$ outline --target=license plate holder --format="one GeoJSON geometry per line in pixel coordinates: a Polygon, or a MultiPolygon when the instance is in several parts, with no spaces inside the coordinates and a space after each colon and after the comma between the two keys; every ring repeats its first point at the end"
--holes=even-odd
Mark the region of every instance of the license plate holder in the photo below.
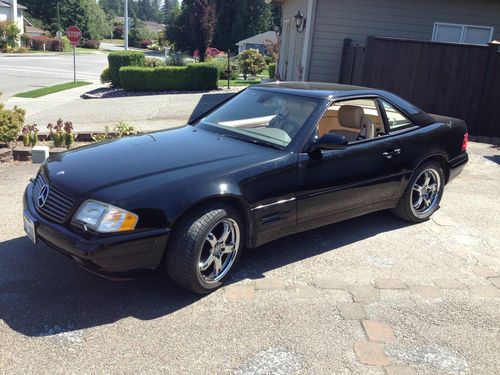
{"type": "Polygon", "coordinates": [[[37,240],[36,235],[36,225],[34,221],[25,213],[23,215],[24,228],[25,232],[34,244],[36,244],[37,240]]]}

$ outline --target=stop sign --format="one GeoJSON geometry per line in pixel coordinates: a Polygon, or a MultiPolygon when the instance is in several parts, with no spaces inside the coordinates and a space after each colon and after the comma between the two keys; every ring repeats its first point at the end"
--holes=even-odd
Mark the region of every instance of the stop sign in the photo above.
{"type": "Polygon", "coordinates": [[[66,35],[67,37],[74,46],[76,46],[79,42],[82,36],[82,31],[76,26],[70,26],[66,31],[66,35]]]}

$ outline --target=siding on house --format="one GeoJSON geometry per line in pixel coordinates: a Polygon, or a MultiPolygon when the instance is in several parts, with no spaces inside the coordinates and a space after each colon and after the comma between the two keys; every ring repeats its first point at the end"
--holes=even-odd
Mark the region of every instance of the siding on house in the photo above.
{"type": "MultiPolygon", "coordinates": [[[[355,43],[364,44],[366,37],[370,35],[416,39],[431,40],[435,22],[442,22],[494,27],[493,39],[500,39],[500,0],[389,0],[316,0],[316,8],[311,48],[309,74],[304,79],[311,81],[321,81],[334,82],[338,81],[341,62],[344,38],[350,38],[355,43]]],[[[287,0],[284,5],[284,17],[297,12],[297,2],[302,9],[306,8],[307,0],[287,0]]]]}
{"type": "Polygon", "coordinates": [[[279,66],[278,68],[281,75],[281,79],[286,80],[300,80],[298,66],[303,66],[304,62],[302,59],[304,44],[304,38],[306,33],[297,33],[295,25],[294,17],[299,9],[305,16],[307,11],[308,5],[310,0],[286,0],[283,7],[282,21],[283,19],[282,30],[280,52],[279,66]]]}

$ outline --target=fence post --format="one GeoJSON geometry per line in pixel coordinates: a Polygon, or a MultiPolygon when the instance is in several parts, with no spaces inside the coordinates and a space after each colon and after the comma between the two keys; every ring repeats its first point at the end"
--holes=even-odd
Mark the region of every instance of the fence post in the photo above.
{"type": "Polygon", "coordinates": [[[366,40],[365,56],[360,85],[369,86],[369,82],[371,77],[371,73],[373,58],[375,52],[375,48],[376,36],[368,36],[366,40]]]}
{"type": "Polygon", "coordinates": [[[493,42],[488,44],[490,45],[488,60],[485,70],[484,80],[482,83],[482,93],[479,101],[474,123],[470,124],[474,133],[491,136],[494,132],[490,128],[496,126],[494,125],[500,126],[493,123],[488,123],[488,106],[492,91],[493,85],[495,81],[495,76],[497,57],[499,44],[493,42]]]}
{"type": "Polygon", "coordinates": [[[339,83],[346,84],[352,84],[352,82],[347,82],[344,78],[348,69],[353,70],[353,62],[351,61],[347,62],[347,48],[351,46],[351,39],[349,38],[344,38],[342,54],[340,71],[339,74],[339,83]]]}

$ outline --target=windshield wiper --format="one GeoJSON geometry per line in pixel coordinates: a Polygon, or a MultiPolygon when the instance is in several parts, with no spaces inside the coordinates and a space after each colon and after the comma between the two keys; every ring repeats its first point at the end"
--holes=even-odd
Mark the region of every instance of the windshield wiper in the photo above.
{"type": "Polygon", "coordinates": [[[255,138],[240,137],[236,135],[225,133],[224,134],[220,134],[221,136],[235,139],[250,143],[257,144],[268,147],[280,150],[283,150],[283,148],[270,142],[267,142],[262,140],[254,139],[255,138]]]}

